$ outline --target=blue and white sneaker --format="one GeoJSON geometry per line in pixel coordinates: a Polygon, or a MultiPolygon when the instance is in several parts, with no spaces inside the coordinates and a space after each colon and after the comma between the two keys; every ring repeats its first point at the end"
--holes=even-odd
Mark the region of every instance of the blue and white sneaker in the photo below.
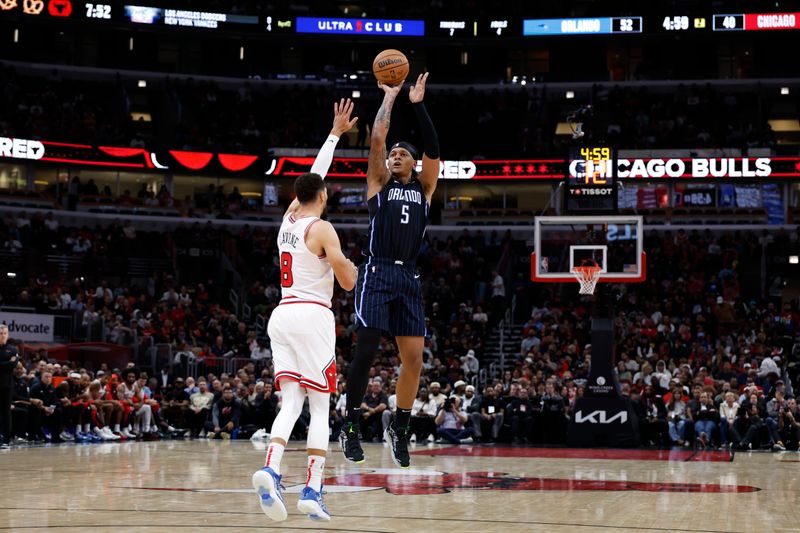
{"type": "Polygon", "coordinates": [[[275,521],[283,521],[287,519],[288,514],[284,503],[283,492],[284,488],[281,484],[281,476],[277,474],[269,467],[265,467],[253,473],[252,482],[254,489],[259,496],[260,505],[263,512],[271,519],[275,521]]]}
{"type": "Polygon", "coordinates": [[[322,491],[318,492],[307,486],[302,489],[299,501],[297,507],[300,512],[306,514],[310,519],[318,521],[330,521],[331,517],[324,503],[322,496],[322,491]]]}

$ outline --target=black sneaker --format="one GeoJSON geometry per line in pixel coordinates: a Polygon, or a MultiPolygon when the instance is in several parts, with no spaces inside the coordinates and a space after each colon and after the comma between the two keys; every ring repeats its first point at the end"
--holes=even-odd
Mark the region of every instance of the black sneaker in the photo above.
{"type": "Polygon", "coordinates": [[[365,459],[364,453],[361,445],[357,425],[347,422],[340,432],[339,436],[339,440],[343,454],[348,461],[359,463],[363,463],[365,459]]]}
{"type": "Polygon", "coordinates": [[[409,468],[410,464],[410,457],[408,449],[408,428],[395,428],[392,424],[386,431],[384,437],[389,444],[392,458],[396,465],[402,468],[409,468]]]}

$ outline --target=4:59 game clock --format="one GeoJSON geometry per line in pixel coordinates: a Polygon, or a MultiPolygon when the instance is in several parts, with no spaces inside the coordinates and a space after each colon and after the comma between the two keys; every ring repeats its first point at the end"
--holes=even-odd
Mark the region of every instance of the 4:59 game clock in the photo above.
{"type": "Polygon", "coordinates": [[[566,163],[565,196],[565,207],[567,213],[580,214],[609,214],[617,211],[616,164],[616,154],[613,148],[605,146],[576,146],[570,148],[566,163]]]}

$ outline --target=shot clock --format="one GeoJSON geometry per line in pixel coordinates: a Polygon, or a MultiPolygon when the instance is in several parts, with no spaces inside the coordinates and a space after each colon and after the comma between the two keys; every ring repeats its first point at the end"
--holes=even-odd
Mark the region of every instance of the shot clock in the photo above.
{"type": "Polygon", "coordinates": [[[566,178],[564,183],[565,195],[565,205],[567,213],[598,214],[612,213],[616,211],[617,203],[616,172],[616,159],[614,150],[610,147],[604,146],[570,147],[567,161],[566,178]]]}

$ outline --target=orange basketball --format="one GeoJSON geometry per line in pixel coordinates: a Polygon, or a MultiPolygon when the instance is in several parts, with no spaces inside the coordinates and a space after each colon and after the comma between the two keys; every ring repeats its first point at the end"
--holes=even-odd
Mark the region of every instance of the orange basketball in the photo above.
{"type": "Polygon", "coordinates": [[[379,53],[373,61],[373,72],[378,81],[388,85],[396,85],[403,82],[409,74],[409,64],[405,55],[398,50],[392,49],[388,49],[379,53]]]}

